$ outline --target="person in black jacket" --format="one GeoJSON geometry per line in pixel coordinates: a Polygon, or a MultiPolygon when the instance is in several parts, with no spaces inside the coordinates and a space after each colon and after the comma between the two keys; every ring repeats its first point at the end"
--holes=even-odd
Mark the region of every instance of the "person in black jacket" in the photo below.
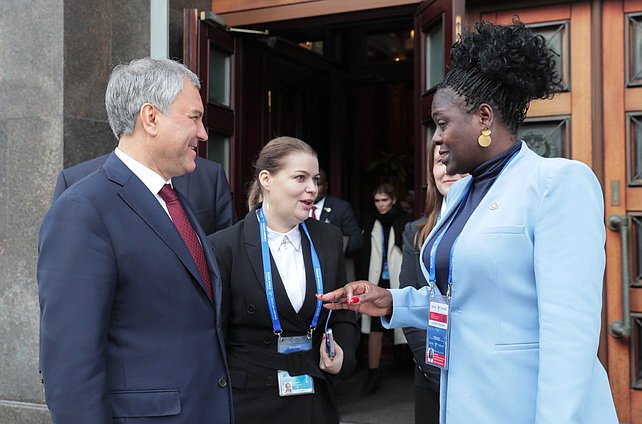
{"type": "MultiPolygon", "coordinates": [[[[199,223],[207,235],[224,228],[231,226],[236,220],[236,216],[227,179],[220,164],[197,156],[195,160],[196,167],[193,172],[172,178],[173,186],[186,197],[196,214],[199,223]]],[[[67,188],[103,166],[110,154],[106,154],[64,169],[58,174],[54,189],[52,202],[56,200],[67,188]]]]}
{"type": "Polygon", "coordinates": [[[340,228],[344,237],[348,239],[345,245],[345,253],[346,257],[351,257],[363,248],[363,238],[359,224],[353,212],[352,205],[347,201],[327,194],[328,188],[328,184],[326,172],[320,168],[318,183],[318,193],[313,206],[313,212],[311,216],[323,222],[332,224],[340,228]]]}
{"type": "MultiPolygon", "coordinates": [[[[418,289],[428,285],[420,268],[419,255],[421,246],[439,218],[442,207],[445,203],[445,197],[451,185],[465,175],[458,174],[451,176],[447,175],[445,166],[442,162],[438,153],[439,147],[435,146],[429,153],[428,164],[428,183],[424,216],[406,225],[403,236],[403,260],[399,278],[400,288],[411,286],[418,289]]],[[[415,424],[439,424],[439,391],[440,369],[426,364],[426,355],[433,353],[426,350],[426,330],[410,327],[404,327],[403,331],[413,355],[417,367],[415,371],[415,424]]]]}
{"type": "MultiPolygon", "coordinates": [[[[408,214],[401,209],[397,203],[394,187],[389,184],[381,184],[373,192],[375,209],[372,214],[366,216],[363,222],[363,233],[366,240],[360,256],[356,279],[367,280],[384,288],[398,288],[402,257],[403,230],[405,225],[411,218],[408,214]]],[[[369,395],[378,391],[380,384],[380,375],[379,370],[383,340],[383,328],[378,318],[372,319],[364,314],[361,319],[361,332],[368,335],[368,373],[366,381],[362,389],[362,394],[369,395]]],[[[401,330],[397,329],[394,333],[395,354],[397,363],[402,361],[402,346],[407,343],[401,330]]]]}
{"type": "Polygon", "coordinates": [[[344,247],[344,253],[347,279],[351,281],[355,279],[355,271],[354,258],[363,246],[363,238],[360,226],[353,212],[351,204],[347,201],[327,194],[328,188],[328,183],[326,174],[324,170],[320,168],[318,183],[318,193],[310,216],[323,222],[331,224],[339,227],[343,235],[344,247]]]}
{"type": "Polygon", "coordinates": [[[222,323],[228,355],[236,423],[339,423],[339,417],[332,398],[332,386],[353,372],[356,364],[355,352],[358,333],[355,313],[350,311],[332,312],[331,317],[314,296],[342,286],[346,282],[341,232],[338,228],[308,217],[317,193],[318,164],[316,152],[303,141],[289,137],[278,137],[264,146],[255,164],[255,176],[249,197],[250,212],[238,224],[209,236],[215,251],[223,283],[222,298],[222,323]],[[335,355],[332,359],[326,351],[325,323],[333,331],[335,355]]]}

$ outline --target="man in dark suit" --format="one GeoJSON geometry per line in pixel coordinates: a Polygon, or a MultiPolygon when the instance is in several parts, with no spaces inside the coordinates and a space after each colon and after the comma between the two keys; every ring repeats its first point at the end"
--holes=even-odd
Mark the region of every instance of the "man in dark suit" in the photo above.
{"type": "Polygon", "coordinates": [[[80,423],[107,424],[137,421],[149,423],[228,423],[232,421],[231,395],[220,321],[221,285],[217,263],[203,231],[185,197],[171,188],[173,177],[194,171],[197,143],[208,138],[202,122],[203,109],[197,76],[182,65],[170,60],[142,59],[114,68],[105,97],[110,126],[120,143],[102,167],[65,191],[50,208],[41,226],[37,270],[41,313],[40,352],[46,399],[54,423],[80,423]]]}
{"type": "Polygon", "coordinates": [[[327,194],[328,186],[326,172],[322,168],[319,172],[318,187],[318,194],[315,200],[313,217],[323,222],[329,223],[339,227],[344,237],[347,238],[347,243],[344,243],[344,250],[347,257],[351,257],[353,254],[362,249],[363,245],[363,238],[360,227],[355,217],[350,203],[342,199],[327,194]]]}
{"type": "MultiPolygon", "coordinates": [[[[235,221],[235,215],[232,203],[228,182],[220,164],[202,158],[196,157],[196,168],[194,172],[173,178],[172,182],[175,188],[187,198],[195,212],[199,223],[207,235],[211,234],[221,229],[231,226],[235,221]]],[[[76,182],[103,166],[110,154],[107,154],[62,170],[58,175],[53,194],[53,202],[69,187],[76,182]]]]}

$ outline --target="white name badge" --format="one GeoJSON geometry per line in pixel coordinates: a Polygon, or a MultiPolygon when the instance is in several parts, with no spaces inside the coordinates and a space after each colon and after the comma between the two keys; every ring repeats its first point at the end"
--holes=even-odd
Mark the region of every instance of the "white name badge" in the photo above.
{"type": "Polygon", "coordinates": [[[449,327],[449,317],[450,301],[445,297],[439,294],[434,294],[430,299],[429,316],[428,320],[426,344],[426,355],[425,362],[430,365],[446,370],[448,369],[450,328],[449,327]]]}
{"type": "MultiPolygon", "coordinates": [[[[278,370],[277,374],[279,391],[279,396],[283,397],[287,396],[302,395],[315,393],[314,386],[314,382],[312,376],[306,375],[290,376],[288,372],[283,370],[278,370]]],[[[312,347],[312,341],[306,336],[296,336],[294,337],[284,337],[278,341],[277,348],[279,353],[287,354],[300,351],[309,351],[312,347]]]]}

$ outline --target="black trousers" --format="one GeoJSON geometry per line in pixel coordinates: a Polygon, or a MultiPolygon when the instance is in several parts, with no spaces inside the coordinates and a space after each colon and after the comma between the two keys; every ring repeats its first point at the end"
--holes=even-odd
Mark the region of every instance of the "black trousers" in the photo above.
{"type": "Polygon", "coordinates": [[[415,384],[415,424],[439,424],[439,393],[429,388],[420,387],[415,384]]]}

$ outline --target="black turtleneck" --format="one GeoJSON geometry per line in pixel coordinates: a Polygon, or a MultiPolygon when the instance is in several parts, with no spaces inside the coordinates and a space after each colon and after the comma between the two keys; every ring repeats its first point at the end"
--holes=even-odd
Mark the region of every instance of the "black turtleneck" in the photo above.
{"type": "MultiPolygon", "coordinates": [[[[461,232],[469,218],[491,187],[500,173],[516,152],[521,149],[521,141],[518,141],[505,151],[499,155],[481,164],[471,171],[472,181],[468,195],[461,206],[456,213],[451,224],[448,228],[437,248],[436,257],[436,275],[437,285],[441,293],[445,295],[447,290],[450,254],[453,243],[461,232]]],[[[437,237],[433,237],[424,251],[423,260],[428,270],[430,269],[430,251],[437,237]]]]}

